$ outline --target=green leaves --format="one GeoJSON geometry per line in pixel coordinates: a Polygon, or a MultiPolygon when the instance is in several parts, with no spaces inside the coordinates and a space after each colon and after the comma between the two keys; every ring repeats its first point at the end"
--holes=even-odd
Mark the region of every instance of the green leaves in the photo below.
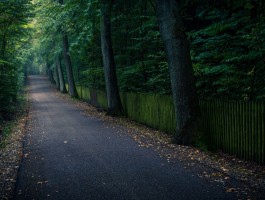
{"type": "MultiPolygon", "coordinates": [[[[209,0],[194,0],[190,1],[183,1],[182,10],[183,15],[186,19],[187,28],[191,42],[193,67],[195,72],[199,97],[204,98],[255,99],[265,98],[264,82],[265,78],[264,65],[265,42],[264,3],[260,0],[255,1],[249,0],[234,1],[226,0],[215,1],[209,0]]],[[[62,6],[57,1],[49,0],[45,1],[35,0],[34,4],[36,17],[32,24],[34,31],[31,49],[26,51],[23,47],[17,60],[21,64],[30,57],[29,65],[40,66],[40,71],[45,71],[47,62],[49,67],[54,63],[55,57],[61,54],[61,40],[60,31],[62,30],[69,35],[70,51],[73,63],[75,79],[81,84],[97,88],[104,88],[104,81],[102,59],[100,48],[100,0],[65,0],[62,6]]],[[[119,87],[123,91],[171,94],[170,81],[165,55],[158,28],[153,1],[127,0],[129,1],[116,0],[113,5],[112,16],[112,39],[117,70],[119,87]]],[[[17,12],[13,15],[14,9],[19,10],[16,3],[8,8],[4,9],[0,6],[0,13],[7,13],[0,18],[0,22],[16,22],[15,18],[23,16],[22,12],[17,12]]],[[[19,26],[10,26],[14,36],[12,40],[8,38],[11,43],[15,40],[21,42],[21,36],[25,37],[28,32],[27,19],[23,19],[19,26]]],[[[19,48],[8,48],[8,54],[15,52],[19,48]]],[[[1,59],[11,63],[16,63],[12,60],[1,59]]],[[[23,46],[14,41],[15,46],[23,46]]],[[[23,1],[9,1],[14,3],[23,1]]]]}
{"type": "Polygon", "coordinates": [[[30,0],[21,0],[17,1],[13,0],[7,1],[0,1],[0,119],[8,119],[9,114],[13,112],[13,107],[17,100],[17,96],[18,92],[21,87],[23,80],[23,76],[24,72],[23,67],[27,60],[27,53],[28,41],[30,37],[31,26],[29,26],[30,18],[33,15],[30,11],[31,6],[30,0]]]}
{"type": "Polygon", "coordinates": [[[204,20],[211,20],[208,25],[200,29],[191,32],[190,36],[192,43],[192,59],[194,63],[194,67],[197,78],[197,84],[200,96],[204,98],[216,98],[243,99],[248,100],[254,98],[264,97],[264,91],[260,80],[264,79],[264,73],[262,69],[265,46],[264,45],[264,20],[257,20],[259,16],[265,15],[263,10],[256,10],[257,19],[253,18],[253,13],[255,6],[252,1],[244,0],[245,4],[235,1],[225,4],[223,0],[221,6],[217,3],[210,6],[205,6],[204,11],[198,12],[198,17],[204,20]],[[209,12],[210,8],[215,12],[209,12]]]}

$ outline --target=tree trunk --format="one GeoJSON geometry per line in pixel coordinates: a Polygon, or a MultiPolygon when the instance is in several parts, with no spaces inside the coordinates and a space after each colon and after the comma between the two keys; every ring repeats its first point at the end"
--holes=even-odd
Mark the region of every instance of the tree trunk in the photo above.
{"type": "MultiPolygon", "coordinates": [[[[62,30],[63,48],[63,52],[66,68],[68,81],[68,85],[69,87],[68,91],[71,97],[78,97],[78,95],[75,84],[74,79],[72,66],[71,59],[69,52],[69,46],[68,37],[66,33],[62,30]]],[[[64,3],[63,0],[59,0],[59,3],[62,4],[64,3]]]]}
{"type": "Polygon", "coordinates": [[[55,63],[55,68],[54,73],[55,71],[55,76],[56,86],[59,91],[60,89],[60,83],[58,71],[57,60],[55,60],[55,61],[54,65],[55,63]]]}
{"type": "Polygon", "coordinates": [[[55,83],[53,75],[53,72],[49,63],[48,59],[46,59],[46,69],[48,76],[49,80],[53,85],[55,83]]]}
{"type": "Polygon", "coordinates": [[[74,97],[78,97],[78,96],[75,85],[73,73],[71,59],[69,53],[69,49],[68,38],[66,34],[63,34],[63,51],[64,57],[66,68],[68,80],[69,91],[70,96],[74,97]]]}
{"type": "Polygon", "coordinates": [[[101,31],[101,47],[103,59],[104,71],[106,88],[108,104],[108,114],[113,115],[121,115],[123,112],[122,106],[119,93],[117,82],[117,78],[116,74],[115,63],[113,53],[111,37],[111,24],[110,20],[111,10],[111,1],[109,0],[106,0],[102,1],[102,10],[101,31]]]}
{"type": "Polygon", "coordinates": [[[67,92],[66,90],[65,83],[62,71],[61,60],[59,55],[57,58],[56,64],[57,68],[57,69],[59,80],[60,89],[59,89],[61,93],[65,93],[67,92]]]}
{"type": "Polygon", "coordinates": [[[174,106],[175,107],[176,123],[177,127],[176,132],[176,142],[180,144],[187,145],[191,145],[193,137],[197,130],[198,125],[200,117],[200,111],[196,92],[195,83],[191,61],[190,54],[189,43],[186,36],[184,28],[179,11],[179,1],[175,0],[157,0],[157,15],[159,23],[160,31],[166,51],[170,74],[171,83],[174,106]]]}

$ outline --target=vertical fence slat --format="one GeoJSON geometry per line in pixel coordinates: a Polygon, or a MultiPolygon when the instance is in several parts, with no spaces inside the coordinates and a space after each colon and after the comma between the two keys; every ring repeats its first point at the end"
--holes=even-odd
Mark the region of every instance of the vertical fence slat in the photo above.
{"type": "Polygon", "coordinates": [[[259,128],[258,125],[258,105],[255,101],[255,120],[254,118],[255,122],[255,128],[254,126],[255,131],[254,133],[255,143],[254,148],[255,146],[255,161],[258,162],[259,162],[259,151],[258,146],[259,148],[258,133],[259,128]]]}
{"type": "Polygon", "coordinates": [[[265,117],[264,102],[262,102],[261,107],[261,134],[262,138],[261,142],[262,140],[261,146],[262,144],[261,151],[262,158],[261,162],[264,166],[265,162],[265,117]]]}
{"type": "Polygon", "coordinates": [[[238,148],[238,152],[241,158],[243,158],[243,150],[242,152],[243,147],[242,143],[243,139],[242,134],[243,133],[242,128],[242,118],[243,120],[242,115],[242,103],[240,102],[238,102],[238,114],[239,118],[238,123],[239,121],[238,126],[239,126],[238,133],[239,143],[238,148]]]}
{"type": "Polygon", "coordinates": [[[251,104],[248,104],[248,120],[249,118],[248,127],[248,134],[247,132],[248,140],[248,159],[250,159],[251,161],[252,157],[252,133],[251,135],[252,127],[252,108],[251,104]]]}
{"type": "Polygon", "coordinates": [[[231,110],[232,110],[231,106],[231,102],[228,102],[228,117],[229,115],[228,125],[227,130],[228,128],[228,133],[229,141],[228,139],[229,148],[227,153],[231,153],[232,151],[232,123],[233,125],[232,118],[232,114],[231,110]]]}
{"type": "Polygon", "coordinates": [[[233,156],[235,153],[235,141],[234,143],[235,139],[235,129],[234,127],[235,123],[234,119],[236,118],[234,118],[235,112],[235,106],[234,102],[231,102],[231,111],[230,109],[231,115],[231,133],[230,131],[231,136],[231,140],[230,145],[231,143],[231,152],[233,156]]]}
{"type": "Polygon", "coordinates": [[[230,132],[229,127],[229,122],[230,118],[229,113],[230,115],[229,111],[229,107],[230,107],[229,103],[227,103],[226,110],[227,113],[226,120],[227,118],[226,123],[226,136],[227,140],[226,141],[227,151],[225,152],[229,152],[230,150],[230,146],[229,145],[230,141],[230,137],[229,130],[230,132]]]}
{"type": "Polygon", "coordinates": [[[250,104],[245,103],[246,111],[246,115],[245,113],[246,120],[245,124],[246,128],[246,132],[245,134],[246,142],[245,140],[246,144],[245,146],[246,148],[246,160],[250,159],[249,148],[250,144],[250,140],[248,136],[249,136],[249,134],[250,130],[249,132],[250,123],[251,123],[249,119],[250,119],[249,114],[250,116],[250,109],[248,105],[250,104]]]}
{"type": "Polygon", "coordinates": [[[240,122],[239,107],[239,102],[236,102],[236,125],[235,123],[236,130],[236,134],[235,132],[236,138],[236,150],[235,154],[240,156],[240,150],[239,152],[240,147],[239,149],[240,139],[239,134],[240,130],[239,132],[240,126],[240,122]]]}
{"type": "Polygon", "coordinates": [[[222,143],[221,142],[220,147],[224,148],[223,147],[223,141],[225,141],[225,134],[224,136],[225,132],[225,122],[224,124],[225,120],[224,111],[225,113],[224,109],[223,102],[220,101],[221,113],[221,117],[222,131],[222,137],[221,135],[222,143]]]}
{"type": "Polygon", "coordinates": [[[226,120],[224,113],[225,115],[225,110],[223,102],[221,102],[222,112],[221,110],[222,116],[222,122],[221,120],[222,126],[222,144],[221,144],[223,149],[224,149],[224,145],[223,144],[225,140],[225,127],[226,129],[225,122],[225,118],[226,120]]]}
{"type": "Polygon", "coordinates": [[[223,118],[224,130],[223,137],[224,135],[223,148],[224,152],[227,152],[227,119],[228,121],[226,114],[227,114],[226,109],[227,104],[226,106],[223,102],[222,104],[223,110],[223,118]]]}
{"type": "Polygon", "coordinates": [[[237,136],[238,130],[237,131],[238,124],[238,113],[237,106],[237,102],[234,102],[234,155],[238,155],[238,134],[237,136]]]}
{"type": "Polygon", "coordinates": [[[246,129],[245,125],[246,119],[245,114],[246,116],[246,112],[243,112],[243,110],[246,111],[246,107],[244,102],[242,102],[241,105],[242,105],[241,107],[242,123],[242,153],[243,159],[246,159],[246,147],[245,140],[246,142],[245,138],[246,140],[245,135],[246,129]]]}
{"type": "Polygon", "coordinates": [[[249,148],[248,150],[249,144],[249,140],[248,136],[249,130],[248,131],[250,122],[249,119],[249,107],[247,103],[245,103],[245,112],[246,110],[245,115],[245,154],[246,152],[245,157],[246,160],[249,159],[249,148]]]}
{"type": "Polygon", "coordinates": [[[261,159],[262,161],[261,154],[261,125],[260,121],[261,117],[261,104],[260,101],[257,105],[257,151],[258,155],[257,160],[258,158],[258,163],[261,164],[261,159]]]}
{"type": "Polygon", "coordinates": [[[231,152],[231,112],[230,114],[231,110],[231,104],[232,103],[228,102],[228,110],[227,108],[228,116],[227,127],[228,141],[227,139],[228,145],[228,153],[231,152]]]}
{"type": "Polygon", "coordinates": [[[253,102],[251,105],[252,108],[251,111],[252,120],[251,118],[252,121],[251,122],[252,126],[251,133],[252,142],[250,143],[252,144],[251,147],[252,156],[251,154],[251,160],[254,160],[255,162],[255,105],[253,102]]]}
{"type": "Polygon", "coordinates": [[[220,148],[221,140],[222,130],[220,118],[221,118],[221,114],[220,110],[221,112],[220,105],[220,101],[217,101],[217,105],[218,117],[218,128],[217,126],[218,134],[218,141],[217,148],[220,148]]]}

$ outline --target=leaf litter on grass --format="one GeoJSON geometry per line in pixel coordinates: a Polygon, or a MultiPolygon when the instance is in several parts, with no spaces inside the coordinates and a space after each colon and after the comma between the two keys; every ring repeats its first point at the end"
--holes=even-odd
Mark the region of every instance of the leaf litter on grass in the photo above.
{"type": "Polygon", "coordinates": [[[4,139],[5,146],[4,144],[0,150],[0,199],[12,199],[13,194],[18,171],[23,152],[23,140],[25,133],[25,127],[27,119],[27,117],[24,117],[14,124],[14,126],[11,131],[11,134],[4,139]]]}

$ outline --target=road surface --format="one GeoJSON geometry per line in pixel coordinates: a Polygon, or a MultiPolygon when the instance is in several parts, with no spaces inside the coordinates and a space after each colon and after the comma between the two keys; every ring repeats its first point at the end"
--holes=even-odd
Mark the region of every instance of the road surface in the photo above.
{"type": "Polygon", "coordinates": [[[168,163],[166,159],[161,157],[155,152],[152,149],[141,147],[135,141],[125,134],[118,134],[117,128],[108,127],[105,123],[95,117],[83,115],[80,109],[75,106],[64,101],[56,94],[54,89],[45,77],[37,76],[29,76],[32,119],[30,123],[30,128],[25,139],[24,156],[19,172],[14,199],[27,200],[36,199],[70,200],[133,199],[148,199],[152,200],[181,199],[200,199],[204,200],[209,199],[237,199],[234,193],[227,193],[221,183],[211,182],[199,177],[183,167],[180,162],[173,163],[168,163]]]}

